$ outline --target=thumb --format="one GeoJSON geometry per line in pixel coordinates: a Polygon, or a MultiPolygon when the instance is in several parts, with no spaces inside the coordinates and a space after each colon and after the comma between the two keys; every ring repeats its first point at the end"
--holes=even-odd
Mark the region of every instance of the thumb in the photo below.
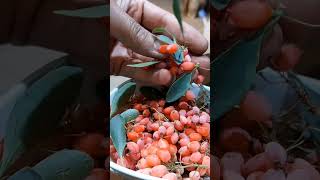
{"type": "Polygon", "coordinates": [[[158,52],[158,49],[160,44],[150,32],[144,28],[126,13],[114,2],[112,0],[110,3],[110,27],[111,27],[110,31],[112,36],[117,39],[121,42],[128,48],[135,52],[145,56],[154,58],[159,59],[163,59],[165,56],[158,52]]]}

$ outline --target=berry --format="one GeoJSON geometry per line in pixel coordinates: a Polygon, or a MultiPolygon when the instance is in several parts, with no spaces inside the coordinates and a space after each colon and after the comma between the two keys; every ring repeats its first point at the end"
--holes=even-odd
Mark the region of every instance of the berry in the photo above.
{"type": "Polygon", "coordinates": [[[159,52],[163,54],[169,53],[168,52],[167,48],[168,50],[168,45],[161,45],[159,49],[159,52]]]}
{"type": "Polygon", "coordinates": [[[189,176],[190,180],[199,180],[200,178],[200,173],[197,171],[191,171],[189,174],[189,176]]]}
{"type": "Polygon", "coordinates": [[[163,139],[160,139],[157,144],[160,149],[168,149],[169,148],[169,144],[167,140],[163,139]]]}
{"type": "Polygon", "coordinates": [[[195,81],[195,83],[199,84],[203,84],[205,77],[202,75],[198,75],[195,81]]]}
{"type": "Polygon", "coordinates": [[[157,177],[161,178],[162,177],[167,174],[168,174],[168,170],[167,170],[166,166],[162,165],[158,165],[154,167],[153,167],[151,171],[151,175],[157,177]]]}
{"type": "Polygon", "coordinates": [[[139,153],[139,148],[138,144],[137,144],[134,142],[128,142],[127,145],[128,150],[129,148],[130,153],[139,153]]]}
{"type": "Polygon", "coordinates": [[[154,154],[150,155],[149,154],[146,158],[147,165],[150,167],[153,167],[161,164],[161,162],[158,156],[154,154]]]}
{"type": "Polygon", "coordinates": [[[161,149],[157,151],[157,155],[162,162],[166,163],[170,161],[171,157],[171,155],[169,151],[167,150],[161,149]]]}
{"type": "Polygon", "coordinates": [[[192,133],[189,135],[190,141],[201,141],[202,137],[199,133],[192,133]]]}
{"type": "Polygon", "coordinates": [[[163,179],[172,180],[178,180],[177,175],[174,173],[169,173],[165,175],[161,178],[163,179]]]}
{"type": "Polygon", "coordinates": [[[189,151],[191,152],[195,152],[199,151],[200,147],[200,143],[197,141],[194,141],[190,142],[187,146],[189,151]]]}
{"type": "Polygon", "coordinates": [[[127,135],[128,139],[134,142],[138,142],[137,141],[139,137],[139,134],[135,132],[131,131],[133,132],[128,132],[127,135]]]}
{"type": "Polygon", "coordinates": [[[286,151],[279,143],[275,142],[271,142],[267,144],[266,143],[265,149],[265,153],[269,159],[276,163],[281,163],[279,164],[284,165],[286,163],[287,159],[287,153],[286,151]]]}
{"type": "Polygon", "coordinates": [[[178,48],[178,45],[176,44],[171,44],[167,46],[167,51],[169,54],[173,54],[177,52],[178,48]]]}
{"type": "Polygon", "coordinates": [[[135,125],[133,128],[134,131],[138,133],[144,132],[145,130],[145,126],[143,125],[135,125]]]}
{"type": "Polygon", "coordinates": [[[201,153],[199,152],[195,152],[191,154],[190,159],[192,162],[197,163],[201,160],[201,153]]]}
{"type": "Polygon", "coordinates": [[[178,134],[177,133],[173,133],[171,137],[170,136],[171,144],[176,144],[178,142],[179,138],[178,134]]]}
{"type": "Polygon", "coordinates": [[[183,62],[180,66],[180,68],[184,71],[188,72],[193,70],[195,67],[195,63],[191,62],[188,62],[187,61],[183,62]]]}
{"type": "Polygon", "coordinates": [[[184,62],[191,62],[191,58],[190,55],[186,55],[184,58],[184,62]]]}
{"type": "Polygon", "coordinates": [[[294,68],[295,65],[298,64],[302,54],[302,51],[297,47],[293,44],[286,44],[281,47],[281,49],[280,56],[273,62],[274,64],[274,68],[280,71],[288,71],[294,68]]]}
{"type": "Polygon", "coordinates": [[[170,120],[174,121],[175,120],[179,120],[180,119],[180,115],[178,111],[174,110],[172,112],[171,110],[170,116],[170,120]]]}

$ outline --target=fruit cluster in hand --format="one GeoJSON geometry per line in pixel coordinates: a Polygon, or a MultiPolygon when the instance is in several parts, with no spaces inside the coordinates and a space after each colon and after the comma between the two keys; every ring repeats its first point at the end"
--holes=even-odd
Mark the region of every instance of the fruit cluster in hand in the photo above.
{"type": "Polygon", "coordinates": [[[210,175],[210,159],[209,154],[210,132],[210,117],[208,109],[200,109],[195,104],[195,96],[192,91],[188,91],[181,99],[173,105],[167,106],[164,99],[150,101],[144,100],[135,103],[131,106],[140,112],[139,116],[131,122],[126,123],[127,137],[128,141],[126,145],[125,153],[124,157],[119,157],[115,147],[111,144],[110,149],[111,159],[121,165],[133,170],[149,175],[172,180],[181,179],[186,176],[193,180],[197,180],[202,177],[210,175]]]}

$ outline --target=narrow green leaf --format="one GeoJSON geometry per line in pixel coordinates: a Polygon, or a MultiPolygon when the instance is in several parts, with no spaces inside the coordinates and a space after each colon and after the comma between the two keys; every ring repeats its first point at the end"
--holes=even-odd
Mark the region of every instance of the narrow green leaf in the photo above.
{"type": "Polygon", "coordinates": [[[136,86],[136,83],[130,82],[129,82],[120,87],[116,93],[115,94],[113,100],[111,104],[111,110],[110,117],[112,117],[119,109],[121,107],[127,104],[132,95],[134,94],[136,86]]]}
{"type": "Polygon", "coordinates": [[[168,37],[164,35],[160,35],[156,37],[158,38],[158,39],[163,42],[167,44],[173,44],[174,42],[168,37]]]}
{"type": "Polygon", "coordinates": [[[181,97],[185,95],[186,91],[190,88],[190,85],[193,73],[187,73],[185,74],[184,74],[172,84],[168,91],[166,95],[166,101],[169,103],[173,102],[177,100],[181,97]]]}
{"type": "Polygon", "coordinates": [[[139,89],[139,90],[143,96],[150,100],[156,100],[162,98],[164,98],[164,94],[160,91],[157,89],[156,88],[147,86],[144,86],[139,89]]]}
{"type": "Polygon", "coordinates": [[[173,56],[175,61],[178,65],[182,63],[184,58],[183,53],[184,55],[183,50],[180,46],[178,50],[173,56]]]}
{"type": "Polygon", "coordinates": [[[161,61],[149,61],[151,62],[147,62],[135,64],[130,64],[126,66],[133,67],[138,67],[138,68],[151,66],[160,62],[161,61]]]}
{"type": "Polygon", "coordinates": [[[183,29],[182,20],[180,6],[181,1],[179,0],[173,0],[173,10],[174,14],[176,17],[180,26],[181,31],[183,34],[183,29]]]}
{"type": "Polygon", "coordinates": [[[54,180],[61,179],[66,180],[85,179],[89,175],[91,171],[94,167],[94,160],[87,154],[83,152],[75,150],[62,150],[55,153],[40,162],[32,168],[36,173],[40,175],[42,180],[54,180]]]}
{"type": "Polygon", "coordinates": [[[211,0],[211,3],[215,9],[220,10],[221,10],[227,7],[228,5],[231,1],[232,0],[211,0]]]}
{"type": "Polygon", "coordinates": [[[161,27],[157,27],[158,28],[154,28],[152,31],[152,33],[155,33],[153,34],[158,33],[166,33],[167,32],[165,28],[161,27]]]}
{"type": "Polygon", "coordinates": [[[86,8],[74,10],[57,10],[53,12],[56,14],[68,16],[86,18],[99,18],[103,17],[110,16],[109,7],[109,5],[100,5],[98,6],[97,6],[86,8]]]}

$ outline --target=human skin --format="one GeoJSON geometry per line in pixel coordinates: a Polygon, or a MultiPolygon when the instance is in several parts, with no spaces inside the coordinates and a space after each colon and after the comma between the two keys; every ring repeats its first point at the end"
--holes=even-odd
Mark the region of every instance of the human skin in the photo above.
{"type": "Polygon", "coordinates": [[[157,27],[164,27],[171,33],[176,35],[178,43],[187,46],[192,57],[192,61],[200,64],[199,73],[206,77],[206,82],[209,82],[210,65],[210,61],[209,57],[201,55],[208,49],[208,41],[196,30],[191,26],[183,22],[184,34],[182,35],[179,25],[174,15],[145,0],[110,0],[110,30],[112,46],[111,44],[110,70],[111,74],[127,76],[147,84],[164,85],[169,85],[174,77],[170,73],[167,69],[159,66],[152,70],[146,71],[145,69],[129,67],[125,65],[139,62],[150,61],[154,59],[163,59],[168,58],[158,52],[159,43],[150,32],[153,29],[157,27]]]}

